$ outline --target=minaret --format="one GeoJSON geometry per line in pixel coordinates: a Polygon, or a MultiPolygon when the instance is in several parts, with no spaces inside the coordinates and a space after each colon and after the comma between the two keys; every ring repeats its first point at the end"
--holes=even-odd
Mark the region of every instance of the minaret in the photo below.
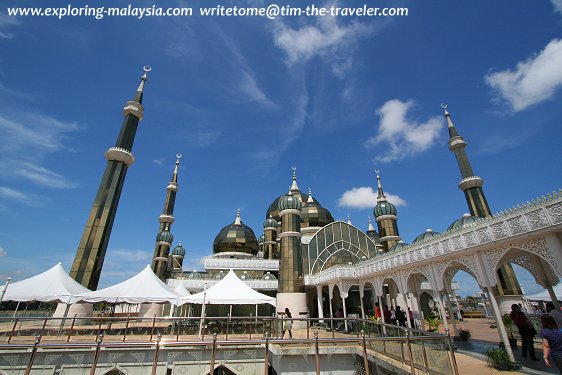
{"type": "Polygon", "coordinates": [[[264,241],[263,245],[264,251],[264,259],[275,259],[276,257],[277,237],[277,226],[278,224],[276,220],[270,215],[268,219],[265,220],[263,224],[264,234],[264,241]]]}
{"type": "MultiPolygon", "coordinates": [[[[458,186],[464,193],[471,215],[479,217],[487,217],[492,216],[490,209],[482,188],[484,182],[481,177],[475,176],[467,156],[465,149],[467,144],[463,137],[459,135],[453,123],[446,104],[441,105],[445,112],[445,117],[447,121],[449,134],[449,149],[454,152],[461,174],[462,179],[458,186]]],[[[499,295],[521,295],[522,293],[511,263],[506,263],[497,270],[498,282],[497,287],[499,295]]]]}
{"type": "Polygon", "coordinates": [[[70,276],[84,286],[92,290],[96,290],[99,280],[118,204],[128,167],[134,163],[135,159],[131,152],[139,121],[143,118],[144,109],[142,102],[147,74],[152,68],[145,66],[143,75],[139,86],[133,99],[127,102],[123,110],[124,118],[115,146],[104,152],[107,160],[107,165],[94,201],[70,271],[70,276]]]}
{"type": "Polygon", "coordinates": [[[468,159],[465,149],[467,144],[463,137],[458,134],[453,124],[450,114],[447,110],[447,104],[441,104],[445,111],[445,117],[447,121],[449,134],[450,138],[448,142],[450,151],[454,152],[461,173],[462,179],[458,186],[463,191],[472,216],[483,217],[491,216],[491,212],[484,194],[482,187],[484,182],[482,178],[475,175],[468,159]]]}
{"type": "Polygon", "coordinates": [[[178,189],[178,175],[179,161],[182,155],[178,153],[176,156],[176,161],[174,170],[170,181],[166,189],[166,199],[162,213],[159,218],[160,226],[155,247],[152,265],[153,272],[162,280],[165,279],[168,268],[169,251],[171,246],[171,241],[167,241],[169,237],[166,232],[170,232],[171,225],[174,221],[173,214],[176,196],[178,189]]]}
{"type": "Polygon", "coordinates": [[[373,211],[379,231],[380,239],[383,251],[387,251],[401,239],[397,225],[397,212],[396,208],[392,203],[388,202],[386,197],[383,191],[380,179],[379,170],[376,171],[377,184],[378,188],[377,203],[373,211]]]}
{"type": "Polygon", "coordinates": [[[292,170],[293,172],[292,181],[289,192],[290,192],[290,194],[298,198],[303,204],[305,203],[302,196],[301,192],[297,184],[296,169],[295,165],[294,167],[293,165],[292,170]]]}

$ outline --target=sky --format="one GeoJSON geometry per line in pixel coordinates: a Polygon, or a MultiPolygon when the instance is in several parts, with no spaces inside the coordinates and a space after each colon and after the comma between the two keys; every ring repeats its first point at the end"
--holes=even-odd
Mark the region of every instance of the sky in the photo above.
{"type": "MultiPolygon", "coordinates": [[[[192,17],[108,17],[98,20],[91,17],[9,17],[7,7],[67,6],[63,0],[7,0],[0,7],[0,281],[10,277],[15,281],[37,274],[60,262],[69,270],[106,163],[103,152],[113,146],[121,125],[123,105],[133,97],[145,64],[151,66],[144,98],[145,111],[132,150],[137,162],[128,171],[105,260],[99,288],[108,286],[134,275],[151,262],[160,215],[177,153],[182,153],[172,235],[187,249],[184,270],[202,270],[204,258],[212,255],[212,242],[222,227],[233,222],[239,208],[243,222],[260,235],[267,208],[274,199],[288,191],[294,165],[301,191],[308,191],[339,220],[348,220],[364,230],[375,203],[376,169],[380,170],[384,190],[397,206],[400,236],[408,243],[425,230],[444,231],[450,223],[469,210],[459,187],[460,173],[447,144],[447,132],[441,104],[446,102],[457,130],[468,143],[467,151],[475,173],[485,179],[484,189],[492,211],[497,212],[561,188],[562,52],[562,0],[435,1],[344,0],[336,2],[286,0],[277,5],[408,7],[407,17],[201,17],[198,8],[218,5],[217,0],[131,0],[132,6],[193,7],[192,17]]],[[[477,283],[465,274],[457,274],[461,296],[477,292],[477,283]]],[[[542,290],[526,271],[517,271],[526,293],[542,290]]],[[[77,1],[72,6],[128,6],[120,0],[77,1]]],[[[269,6],[274,0],[221,1],[224,6],[269,6]]]]}

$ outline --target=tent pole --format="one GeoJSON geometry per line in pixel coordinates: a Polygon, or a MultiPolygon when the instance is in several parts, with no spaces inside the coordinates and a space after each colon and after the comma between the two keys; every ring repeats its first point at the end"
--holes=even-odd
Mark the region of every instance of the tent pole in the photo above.
{"type": "Polygon", "coordinates": [[[202,338],[202,332],[204,323],[205,315],[206,294],[207,286],[207,282],[205,282],[204,287],[203,302],[201,312],[200,326],[199,333],[200,338],[202,338]]]}
{"type": "Polygon", "coordinates": [[[229,317],[232,317],[232,303],[229,307],[229,317]]]}
{"type": "Polygon", "coordinates": [[[3,299],[9,284],[11,280],[11,279],[9,276],[4,286],[1,293],[0,294],[0,302],[1,304],[3,299]]]}

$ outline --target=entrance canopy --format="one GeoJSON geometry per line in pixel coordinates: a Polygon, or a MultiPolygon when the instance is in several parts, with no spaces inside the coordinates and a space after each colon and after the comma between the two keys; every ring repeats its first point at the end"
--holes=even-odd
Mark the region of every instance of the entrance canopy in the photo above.
{"type": "Polygon", "coordinates": [[[27,279],[9,284],[3,299],[3,301],[7,301],[28,302],[32,301],[73,303],[77,301],[76,295],[89,292],[91,291],[77,282],[68,275],[60,263],[42,273],[27,279]]]}
{"type": "Polygon", "coordinates": [[[78,300],[92,303],[101,302],[106,302],[115,304],[120,303],[140,304],[141,303],[165,303],[178,304],[178,300],[182,295],[176,292],[157,277],[148,264],[144,270],[129,279],[110,287],[77,296],[78,300]]]}
{"type": "Polygon", "coordinates": [[[180,298],[181,303],[210,304],[221,304],[225,305],[244,304],[262,304],[267,303],[276,307],[276,298],[265,295],[254,290],[237,277],[233,270],[229,270],[231,271],[220,281],[205,291],[193,295],[180,298]]]}

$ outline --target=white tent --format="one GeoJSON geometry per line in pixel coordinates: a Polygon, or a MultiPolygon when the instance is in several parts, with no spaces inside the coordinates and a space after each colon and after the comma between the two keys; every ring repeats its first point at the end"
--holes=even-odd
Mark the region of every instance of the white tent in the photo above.
{"type": "Polygon", "coordinates": [[[27,279],[9,284],[6,290],[3,301],[8,301],[27,302],[31,301],[50,302],[58,301],[65,303],[73,303],[77,301],[76,295],[90,292],[91,291],[77,282],[68,275],[60,263],[57,265],[42,273],[27,279]]]}
{"type": "Polygon", "coordinates": [[[157,277],[148,264],[144,270],[129,279],[110,287],[77,296],[80,301],[90,302],[127,303],[135,304],[146,303],[168,303],[177,304],[179,297],[183,296],[176,292],[157,277]]]}
{"type": "Polygon", "coordinates": [[[192,294],[187,290],[183,284],[184,283],[181,283],[173,290],[177,293],[182,296],[188,296],[192,294]]]}
{"type": "MultiPolygon", "coordinates": [[[[551,297],[547,290],[543,291],[533,295],[526,296],[527,300],[538,301],[551,301],[551,297]]],[[[553,289],[555,294],[558,299],[558,300],[562,300],[562,283],[560,283],[553,287],[553,289]]]]}
{"type": "Polygon", "coordinates": [[[242,304],[262,304],[267,303],[276,306],[276,298],[259,293],[248,286],[241,280],[237,277],[235,273],[231,270],[224,278],[214,285],[202,292],[189,296],[180,298],[181,303],[210,304],[221,304],[225,305],[242,304]]]}

